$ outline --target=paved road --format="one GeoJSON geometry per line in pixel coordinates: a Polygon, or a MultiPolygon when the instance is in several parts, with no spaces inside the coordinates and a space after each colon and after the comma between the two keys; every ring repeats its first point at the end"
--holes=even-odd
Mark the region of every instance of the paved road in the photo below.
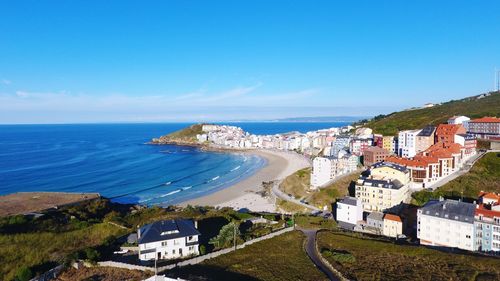
{"type": "Polygon", "coordinates": [[[285,193],[279,189],[279,184],[280,186],[281,181],[278,182],[273,184],[272,191],[275,196],[283,200],[291,202],[305,207],[314,211],[319,211],[321,210],[313,206],[303,203],[298,200],[294,198],[289,196],[285,193]]]}
{"type": "Polygon", "coordinates": [[[321,271],[327,275],[329,279],[333,281],[337,281],[340,280],[331,270],[327,265],[323,263],[322,259],[318,256],[321,255],[317,252],[316,247],[316,238],[317,230],[311,230],[301,229],[301,231],[305,234],[307,239],[306,241],[305,248],[306,252],[309,257],[313,262],[321,271]]]}

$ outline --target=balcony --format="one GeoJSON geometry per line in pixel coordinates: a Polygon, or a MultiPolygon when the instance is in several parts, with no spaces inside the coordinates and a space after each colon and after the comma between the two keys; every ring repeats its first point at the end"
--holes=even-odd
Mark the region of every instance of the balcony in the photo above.
{"type": "Polygon", "coordinates": [[[190,242],[186,242],[186,246],[192,246],[200,244],[199,243],[199,241],[192,241],[190,242]]]}

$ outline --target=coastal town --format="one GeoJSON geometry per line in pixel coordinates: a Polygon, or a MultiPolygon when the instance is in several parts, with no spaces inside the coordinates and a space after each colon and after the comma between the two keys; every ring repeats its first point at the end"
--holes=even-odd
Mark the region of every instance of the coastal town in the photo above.
{"type": "Polygon", "coordinates": [[[362,165],[366,169],[356,182],[354,195],[339,199],[335,205],[336,220],[340,227],[347,230],[397,238],[416,237],[424,245],[455,248],[472,251],[500,252],[500,194],[482,191],[474,203],[435,197],[420,208],[410,205],[411,194],[424,189],[432,191],[438,186],[448,181],[483,155],[477,148],[477,139],[500,140],[500,118],[490,117],[471,119],[465,116],[452,116],[443,124],[410,130],[401,131],[395,136],[385,136],[373,133],[370,128],[359,126],[351,126],[325,129],[304,133],[295,132],[271,135],[253,135],[235,126],[208,124],[202,126],[202,133],[195,136],[198,143],[233,149],[264,149],[294,151],[312,159],[310,190],[317,190],[327,185],[337,177],[354,172],[362,165]]]}

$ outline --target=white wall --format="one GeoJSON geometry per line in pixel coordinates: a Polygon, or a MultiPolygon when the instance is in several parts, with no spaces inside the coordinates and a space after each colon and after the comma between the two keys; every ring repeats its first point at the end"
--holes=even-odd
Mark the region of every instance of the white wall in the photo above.
{"type": "Polygon", "coordinates": [[[336,211],[337,217],[337,221],[356,225],[358,221],[362,220],[363,218],[363,210],[360,199],[356,200],[357,204],[356,206],[351,205],[342,203],[341,202],[337,202],[337,207],[336,211]]]}
{"type": "Polygon", "coordinates": [[[198,236],[191,236],[191,241],[188,237],[184,237],[173,239],[155,242],[149,243],[139,244],[140,251],[145,250],[152,249],[156,249],[156,251],[151,253],[140,254],[139,257],[142,260],[149,260],[154,259],[158,257],[158,253],[160,253],[160,259],[168,259],[184,257],[192,255],[198,255],[199,253],[198,244],[189,246],[186,245],[186,239],[188,243],[198,241],[198,236]]]}
{"type": "Polygon", "coordinates": [[[474,249],[474,227],[473,222],[469,223],[442,218],[435,217],[423,214],[420,209],[417,214],[418,227],[417,236],[420,240],[420,243],[426,245],[452,247],[473,251],[474,249]]]}

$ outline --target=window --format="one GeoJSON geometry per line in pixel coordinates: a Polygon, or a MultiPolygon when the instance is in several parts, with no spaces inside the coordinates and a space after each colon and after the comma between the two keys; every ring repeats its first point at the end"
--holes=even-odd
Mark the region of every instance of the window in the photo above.
{"type": "Polygon", "coordinates": [[[167,241],[163,241],[162,243],[161,241],[161,246],[167,246],[168,245],[167,241]]]}
{"type": "Polygon", "coordinates": [[[172,251],[173,256],[174,255],[176,254],[176,250],[174,248],[172,251]]]}

